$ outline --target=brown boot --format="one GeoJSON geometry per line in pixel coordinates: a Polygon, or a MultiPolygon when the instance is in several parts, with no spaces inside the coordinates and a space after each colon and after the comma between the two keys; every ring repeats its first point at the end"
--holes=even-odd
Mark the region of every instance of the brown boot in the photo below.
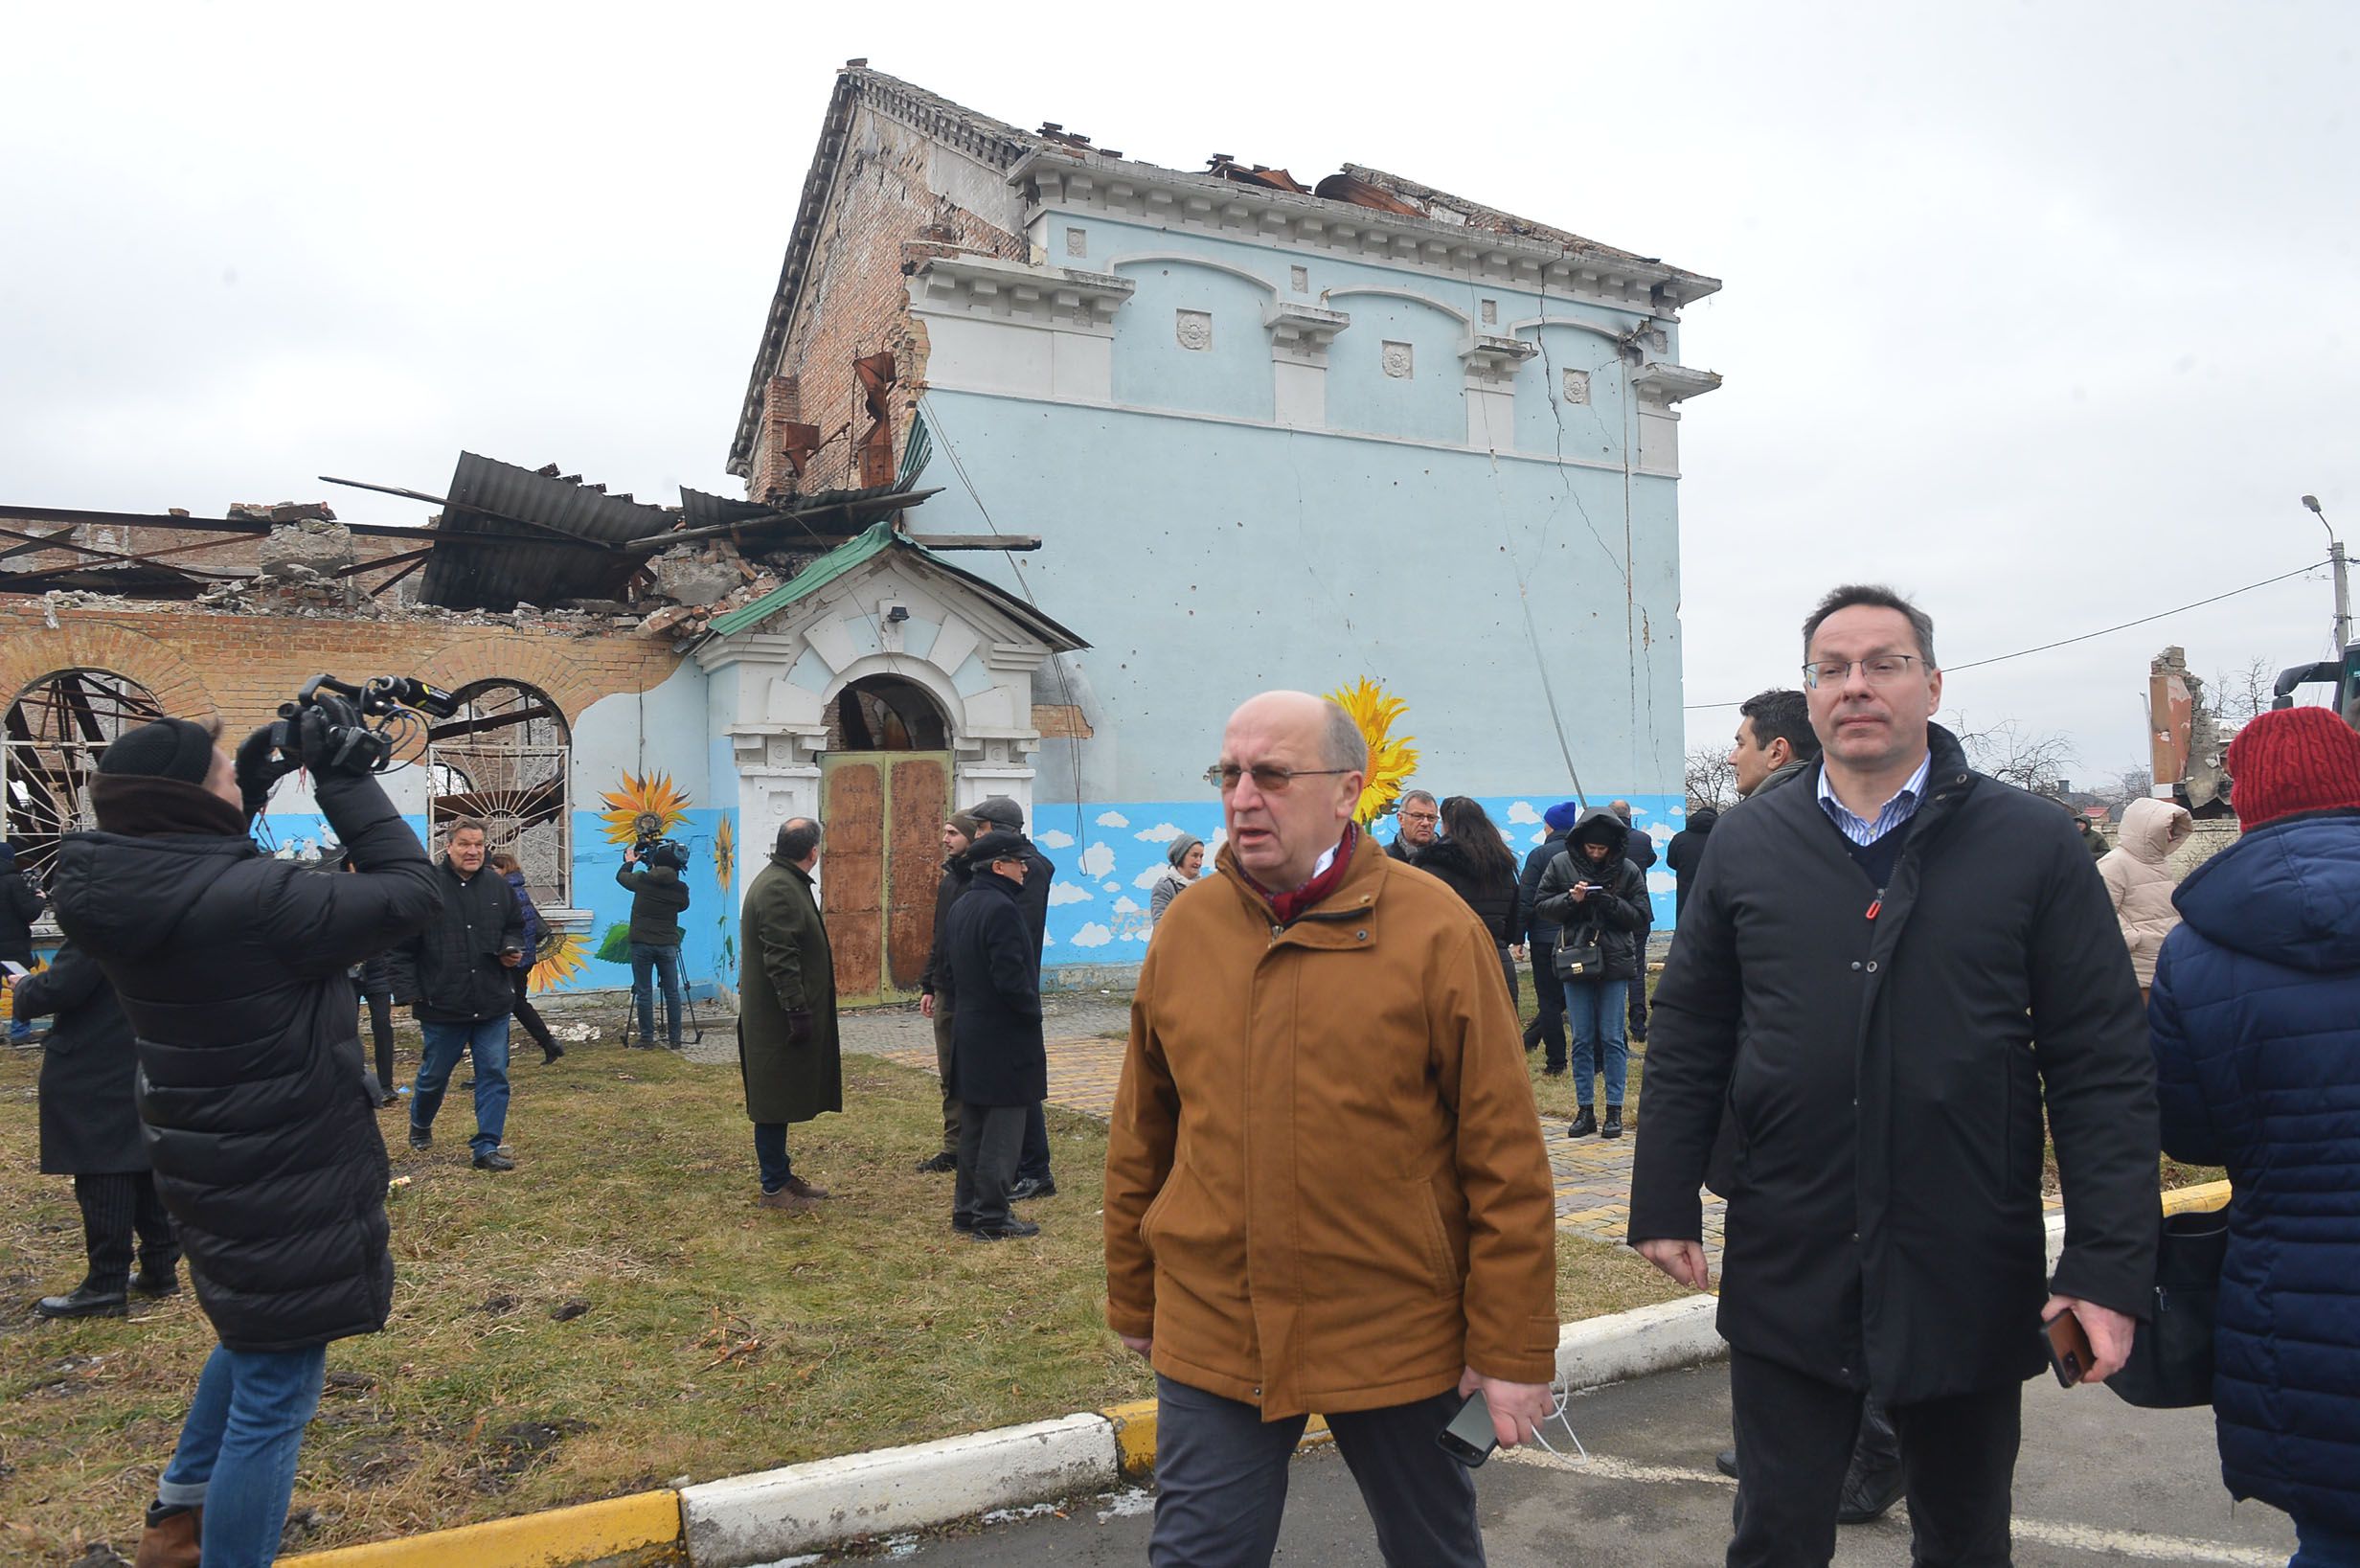
{"type": "Polygon", "coordinates": [[[831,1195],[828,1191],[812,1185],[800,1176],[790,1174],[783,1190],[804,1198],[812,1200],[825,1199],[831,1195]]]}
{"type": "Polygon", "coordinates": [[[783,1188],[776,1192],[763,1192],[758,1198],[758,1206],[793,1215],[799,1215],[813,1212],[817,1207],[815,1200],[797,1193],[790,1188],[783,1188]]]}
{"type": "Polygon", "coordinates": [[[148,1509],[144,1530],[136,1550],[133,1568],[199,1568],[202,1507],[176,1507],[169,1509],[159,1503],[148,1509]]]}

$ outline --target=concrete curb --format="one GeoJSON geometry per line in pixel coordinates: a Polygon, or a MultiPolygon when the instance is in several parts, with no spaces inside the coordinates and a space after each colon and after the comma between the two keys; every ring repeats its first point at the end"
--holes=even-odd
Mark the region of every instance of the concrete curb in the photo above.
{"type": "Polygon", "coordinates": [[[681,1497],[675,1490],[658,1490],[391,1540],[362,1544],[281,1559],[283,1568],[564,1568],[677,1544],[682,1533],[681,1497]]]}

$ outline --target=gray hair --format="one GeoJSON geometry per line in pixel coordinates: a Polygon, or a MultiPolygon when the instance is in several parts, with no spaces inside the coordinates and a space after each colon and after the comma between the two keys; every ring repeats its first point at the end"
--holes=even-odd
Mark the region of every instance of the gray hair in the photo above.
{"type": "Polygon", "coordinates": [[[1422,789],[1410,789],[1401,793],[1396,804],[1402,807],[1415,803],[1422,802],[1431,806],[1439,806],[1435,797],[1429,792],[1422,789]]]}
{"type": "Polygon", "coordinates": [[[1934,626],[1931,618],[1908,600],[1886,586],[1868,584],[1847,584],[1833,589],[1820,602],[1803,625],[1804,656],[1808,659],[1812,640],[1823,622],[1841,609],[1858,606],[1881,607],[1896,611],[1906,619],[1916,639],[1918,654],[1928,670],[1939,670],[1934,648],[1934,626]]]}
{"type": "Polygon", "coordinates": [[[1331,699],[1325,699],[1324,705],[1327,721],[1322,740],[1323,757],[1328,765],[1335,768],[1365,772],[1370,761],[1367,741],[1348,710],[1331,699]]]}

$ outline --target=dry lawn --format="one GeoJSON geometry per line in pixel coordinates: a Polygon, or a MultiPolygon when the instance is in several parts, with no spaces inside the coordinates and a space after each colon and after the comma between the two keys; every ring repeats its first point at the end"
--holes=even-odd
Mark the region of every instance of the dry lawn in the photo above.
{"type": "MultiPolygon", "coordinates": [[[[509,1132],[520,1170],[499,1177],[467,1167],[468,1097],[454,1090],[426,1155],[400,1147],[401,1114],[385,1113],[397,1187],[390,1203],[398,1283],[390,1329],[330,1348],[329,1392],[305,1444],[289,1547],[340,1545],[1098,1407],[1148,1393],[1148,1373],[1103,1329],[1100,1210],[1104,1135],[1090,1119],[1051,1111],[1059,1195],[1026,1206],[1045,1229],[1038,1240],[979,1245],[948,1230],[949,1179],[911,1169],[940,1137],[935,1079],[868,1057],[846,1058],[848,1113],[794,1129],[797,1170],[837,1193],[815,1217],[788,1218],[754,1208],[754,1163],[735,1069],[593,1045],[546,1069],[521,1052],[509,1132]]],[[[0,1561],[71,1563],[96,1539],[128,1548],[212,1337],[190,1296],[137,1308],[131,1320],[45,1324],[30,1311],[34,1296],[71,1288],[82,1271],[79,1219],[67,1180],[34,1175],[34,1052],[0,1054],[0,1561]]],[[[1673,1290],[1628,1252],[1560,1237],[1560,1302],[1568,1319],[1661,1299],[1673,1290]]]]}

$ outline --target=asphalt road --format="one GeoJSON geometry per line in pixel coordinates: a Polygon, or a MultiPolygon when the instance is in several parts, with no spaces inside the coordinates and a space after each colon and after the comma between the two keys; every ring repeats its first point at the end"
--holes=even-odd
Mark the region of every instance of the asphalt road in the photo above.
{"type": "MultiPolygon", "coordinates": [[[[1568,1412],[1592,1460],[1554,1461],[1545,1454],[1495,1456],[1478,1475],[1487,1557],[1496,1568],[1536,1568],[1577,1560],[1613,1562],[1621,1568],[1720,1563],[1727,1541],[1733,1486],[1713,1470],[1713,1453],[1728,1442],[1726,1369],[1718,1364],[1596,1390],[1575,1399],[1568,1412]]],[[[2097,1387],[2065,1392],[2045,1378],[2027,1385],[2024,1443],[2015,1487],[2015,1561],[2019,1568],[2080,1568],[2104,1561],[2277,1567],[2293,1552],[2293,1529],[2283,1514],[2253,1503],[2233,1507],[2219,1482],[2211,1411],[2138,1412],[2097,1387]]],[[[1136,1491],[1071,1501],[1063,1512],[993,1523],[956,1535],[897,1538],[867,1554],[934,1568],[1063,1567],[1145,1563],[1151,1498],[1136,1491]]],[[[1347,1470],[1330,1448],[1297,1458],[1277,1563],[1321,1568],[1382,1568],[1363,1508],[1347,1470]]],[[[1910,1560],[1905,1506],[1875,1524],[1842,1529],[1835,1560],[1846,1568],[1900,1568],[1910,1560]]]]}

